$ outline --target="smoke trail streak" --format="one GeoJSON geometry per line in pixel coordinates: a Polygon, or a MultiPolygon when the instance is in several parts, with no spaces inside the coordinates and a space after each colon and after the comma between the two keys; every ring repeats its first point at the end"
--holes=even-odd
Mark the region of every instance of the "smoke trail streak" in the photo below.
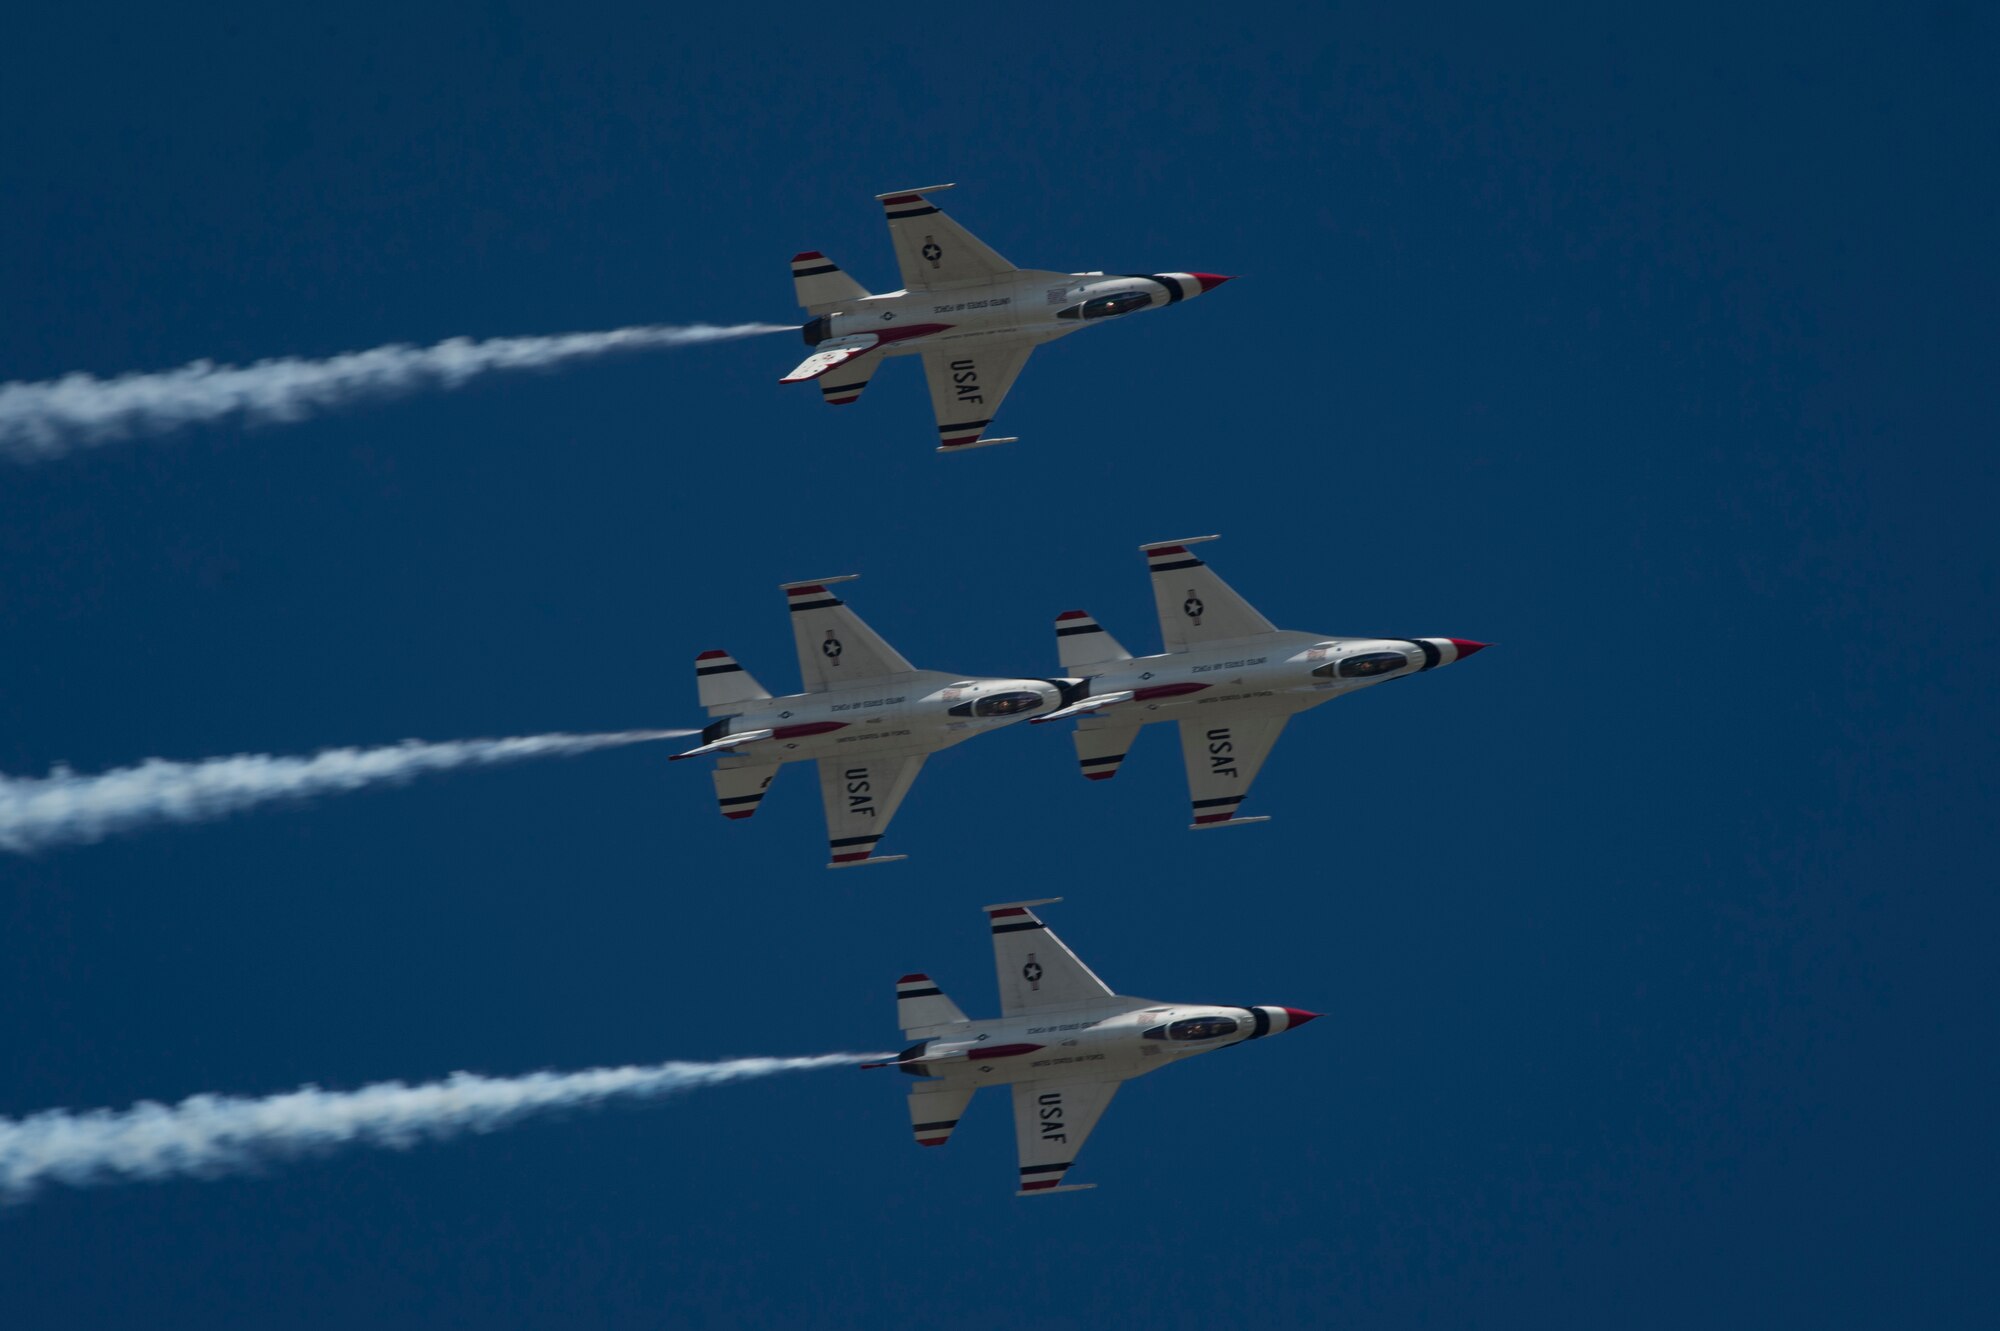
{"type": "Polygon", "coordinates": [[[496,1079],[460,1071],[443,1080],[413,1086],[391,1080],[340,1093],[309,1085],[293,1092],[259,1099],[201,1094],[172,1106],[144,1101],[127,1110],[47,1111],[16,1120],[0,1119],[0,1203],[22,1202],[49,1182],[78,1187],[180,1176],[212,1177],[352,1144],[401,1149],[463,1133],[493,1131],[540,1112],[589,1106],[614,1098],[648,1099],[739,1080],[858,1064],[887,1054],[831,1054],[809,1057],[737,1059],[710,1063],[676,1062],[496,1079]]]}
{"type": "Polygon", "coordinates": [[[475,340],[459,337],[422,348],[400,343],[323,359],[277,358],[242,367],[198,361],[174,370],[103,378],[76,372],[54,381],[0,383],[0,454],[23,463],[51,459],[83,447],[235,416],[250,424],[298,421],[320,410],[432,388],[454,390],[475,377],[497,371],[539,369],[614,352],[683,346],[793,330],[793,326],[755,323],[734,325],[638,326],[598,332],[475,340]]]}
{"type": "Polygon", "coordinates": [[[0,851],[26,852],[57,844],[87,842],[155,823],[205,821],[270,801],[301,799],[407,779],[429,772],[576,754],[692,734],[685,730],[640,730],[591,734],[557,734],[430,743],[416,740],[371,749],[345,748],[325,750],[308,757],[240,755],[188,763],[152,757],[135,766],[94,774],[77,774],[60,765],[46,778],[0,778],[0,851]]]}

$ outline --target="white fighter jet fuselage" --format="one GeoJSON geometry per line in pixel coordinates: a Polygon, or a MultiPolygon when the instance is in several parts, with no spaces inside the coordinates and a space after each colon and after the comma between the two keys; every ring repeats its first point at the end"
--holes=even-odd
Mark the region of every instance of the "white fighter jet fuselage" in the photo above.
{"type": "Polygon", "coordinates": [[[1019,270],[1001,278],[945,290],[901,291],[869,295],[808,322],[801,330],[806,344],[819,352],[877,348],[886,356],[914,354],[945,344],[1004,341],[1037,344],[1144,310],[1161,308],[1202,294],[1231,279],[1214,274],[1176,273],[1117,275],[1019,270]]]}
{"type": "Polygon", "coordinates": [[[916,668],[851,611],[829,586],[850,576],[783,585],[804,692],[774,698],[725,650],[704,651],[695,661],[698,698],[713,720],[701,732],[701,743],[674,758],[715,757],[714,781],[719,812],[733,821],[754,816],[776,774],[787,762],[816,761],[828,828],[829,868],[902,859],[873,853],[928,755],[989,731],[1056,709],[1076,695],[1074,683],[1059,680],[960,676],[916,668]]]}
{"type": "Polygon", "coordinates": [[[1030,1016],[971,1022],[949,1034],[918,1042],[898,1055],[895,1066],[912,1075],[934,1077],[969,1088],[1072,1078],[1130,1079],[1177,1061],[1297,1027],[1318,1014],[1280,1006],[1234,1006],[1175,1004],[1122,996],[1085,1006],[1038,1012],[1030,1016]]]}
{"type": "Polygon", "coordinates": [[[1236,816],[1258,772],[1290,716],[1364,687],[1429,671],[1470,657],[1485,644],[1458,638],[1337,637],[1277,629],[1188,549],[1212,536],[1145,546],[1165,653],[1135,659],[1083,610],[1066,611],[1054,621],[1066,697],[1063,707],[1031,718],[1039,723],[1074,717],[1079,723],[1074,738],[1083,775],[1097,781],[1114,777],[1142,726],[1177,720],[1188,774],[1193,828],[1204,829],[1265,821],[1236,816]]]}
{"type": "Polygon", "coordinates": [[[1192,299],[1231,279],[1216,274],[1187,272],[1117,274],[1018,269],[956,223],[925,196],[950,185],[879,195],[903,282],[902,290],[872,294],[818,250],[794,255],[792,273],[799,302],[811,316],[801,330],[811,354],[780,382],[818,380],[824,402],[838,406],[856,402],[885,357],[921,355],[937,424],[939,451],[954,452],[1013,440],[983,436],[1034,347],[1084,328],[1192,299]]]}
{"type": "Polygon", "coordinates": [[[1291,715],[1388,680],[1408,677],[1458,660],[1484,645],[1453,638],[1390,639],[1325,637],[1303,632],[1284,631],[1209,644],[1183,651],[1127,660],[1080,681],[1079,700],[1038,721],[1097,713],[1149,723],[1203,716],[1291,715]]]}
{"type": "Polygon", "coordinates": [[[1035,910],[1054,898],[987,906],[1003,1015],[986,1020],[970,1020],[926,973],[907,974],[897,982],[898,1024],[913,1043],[888,1064],[922,1080],[910,1087],[908,1105],[914,1139],[923,1147],[946,1144],[976,1093],[986,1087],[1010,1086],[1017,1139],[1020,1196],[1065,1191],[1064,1177],[1122,1083],[1196,1055],[1295,1029],[1319,1015],[1291,1007],[1164,1003],[1115,993],[1046,926],[1035,910]]]}
{"type": "Polygon", "coordinates": [[[1046,680],[959,677],[935,671],[918,671],[871,681],[863,687],[773,698],[756,703],[701,730],[702,746],[677,758],[729,750],[768,755],[781,762],[908,752],[935,752],[1059,706],[1063,693],[1058,685],[1046,680]]]}

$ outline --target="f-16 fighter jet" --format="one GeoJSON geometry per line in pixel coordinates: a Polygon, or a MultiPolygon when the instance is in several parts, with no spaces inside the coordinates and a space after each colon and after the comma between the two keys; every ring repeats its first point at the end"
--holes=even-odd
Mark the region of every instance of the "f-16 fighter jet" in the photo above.
{"type": "Polygon", "coordinates": [[[1276,629],[1188,548],[1214,535],[1142,546],[1150,569],[1165,653],[1136,660],[1083,610],[1059,614],[1055,626],[1064,675],[1085,677],[1066,691],[1080,698],[1032,719],[1038,722],[1079,717],[1074,740],[1084,776],[1095,781],[1114,777],[1143,724],[1177,720],[1188,774],[1194,830],[1268,821],[1268,817],[1238,817],[1238,809],[1290,716],[1354,691],[1463,660],[1488,644],[1457,638],[1338,638],[1276,629]]]}
{"type": "Polygon", "coordinates": [[[1183,1059],[1294,1029],[1321,1014],[1280,1006],[1177,1005],[1115,994],[1046,927],[1032,909],[1060,898],[988,906],[1003,1012],[997,1020],[970,1021],[926,974],[905,975],[898,983],[898,1021],[913,1044],[888,1065],[929,1080],[913,1086],[908,1096],[914,1139],[925,1147],[946,1143],[976,1091],[985,1086],[1010,1086],[1017,1134],[1020,1196],[1092,1187],[1063,1183],[1067,1172],[1121,1083],[1183,1059]]]}
{"type": "Polygon", "coordinates": [[[947,184],[877,196],[884,206],[904,290],[872,295],[820,251],[803,252],[791,260],[799,303],[813,316],[803,327],[804,341],[814,352],[780,382],[819,380],[825,402],[841,406],[856,401],[886,356],[921,354],[938,424],[938,451],[947,453],[1015,440],[981,437],[1035,346],[1144,309],[1165,307],[1208,292],[1231,278],[1213,274],[1181,272],[1115,275],[1018,269],[942,212],[925,196],[953,187],[947,184]]]}
{"type": "Polygon", "coordinates": [[[873,853],[929,754],[1061,705],[1064,686],[1048,680],[962,677],[916,669],[828,589],[857,575],[784,584],[805,692],[775,699],[724,650],[704,651],[695,661],[699,701],[715,720],[701,732],[702,744],[673,758],[720,755],[713,775],[720,811],[730,819],[747,819],[755,813],[781,763],[816,759],[829,830],[830,868],[903,860],[873,853]]]}

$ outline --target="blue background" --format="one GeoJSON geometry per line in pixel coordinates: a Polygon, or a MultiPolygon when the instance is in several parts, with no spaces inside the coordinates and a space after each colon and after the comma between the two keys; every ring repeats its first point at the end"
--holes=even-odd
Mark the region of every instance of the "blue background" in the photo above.
{"type": "Polygon", "coordinates": [[[483,1071],[894,1046],[892,980],[925,968],[971,1011],[994,1006],[983,902],[1066,893],[1051,922],[1121,992],[1325,1010],[1312,1030],[1129,1086],[1076,1171],[1097,1192],[1017,1202],[1005,1106],[981,1100],[947,1150],[913,1148],[895,1075],[831,1072],[557,1119],[404,1153],[359,1149],[246,1177],[50,1193],[0,1217],[6,1321],[24,1327],[1232,1326],[1982,1325],[1995,1259],[1992,799],[1995,19],[1980,7],[1376,13],[1350,9],[822,7],[699,15],[671,5],[14,14],[1,60],[0,377],[18,380],[632,323],[796,319],[785,259],[817,247],[878,289],[895,278],[874,192],[950,179],[953,215],[1023,266],[1245,273],[1213,297],[1039,354],[997,423],[1018,445],[939,458],[919,374],[892,362],[853,409],[775,383],[804,351],[791,336],[609,360],[270,428],[208,427],[0,473],[0,769],[16,776],[239,752],[697,722],[691,658],[721,645],[777,690],[797,687],[778,581],[858,571],[854,606],[919,665],[978,672],[1053,671],[1052,614],[1087,607],[1135,651],[1157,647],[1139,542],[1219,530],[1215,567],[1278,624],[1330,633],[1470,636],[1500,644],[1477,660],[1295,721],[1251,796],[1268,827],[1193,838],[1171,737],[1147,732],[1117,782],[1083,783],[1061,728],[1016,728],[934,758],[889,837],[906,865],[829,875],[810,774],[788,770],[752,823],[717,818],[706,773],[653,747],[455,776],[0,862],[0,1113],[483,1071]]]}

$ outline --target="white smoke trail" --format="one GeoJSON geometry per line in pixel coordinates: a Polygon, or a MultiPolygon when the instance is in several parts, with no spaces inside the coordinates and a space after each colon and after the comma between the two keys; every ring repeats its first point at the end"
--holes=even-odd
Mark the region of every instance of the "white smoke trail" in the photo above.
{"type": "Polygon", "coordinates": [[[687,730],[643,730],[592,734],[563,734],[432,743],[414,740],[372,749],[328,749],[307,757],[241,755],[186,763],[153,757],[137,765],[97,774],[79,774],[59,766],[46,778],[0,778],[0,851],[25,852],[63,843],[90,842],[153,823],[204,821],[267,802],[350,791],[374,784],[406,780],[427,772],[578,754],[695,733],[687,730]]]}
{"type": "Polygon", "coordinates": [[[102,378],[79,372],[51,381],[0,383],[0,455],[22,462],[48,460],[83,447],[235,416],[250,424],[297,421],[319,410],[431,388],[452,389],[489,372],[549,368],[565,362],[617,352],[682,346],[793,330],[794,326],[753,323],[736,325],[638,326],[598,332],[488,339],[453,338],[427,347],[395,344],[323,359],[277,358],[242,367],[198,361],[174,370],[102,378]]]}
{"type": "Polygon", "coordinates": [[[588,1106],[613,1098],[652,1098],[732,1081],[857,1064],[886,1054],[831,1054],[811,1057],[737,1059],[710,1063],[677,1062],[497,1079],[460,1071],[441,1081],[412,1086],[391,1080],[340,1093],[309,1085],[293,1092],[259,1099],[202,1094],[172,1106],[144,1101],[127,1110],[47,1111],[16,1120],[0,1119],[0,1203],[24,1201],[50,1181],[77,1187],[179,1176],[212,1177],[352,1143],[400,1149],[466,1132],[490,1132],[538,1112],[588,1106]]]}

